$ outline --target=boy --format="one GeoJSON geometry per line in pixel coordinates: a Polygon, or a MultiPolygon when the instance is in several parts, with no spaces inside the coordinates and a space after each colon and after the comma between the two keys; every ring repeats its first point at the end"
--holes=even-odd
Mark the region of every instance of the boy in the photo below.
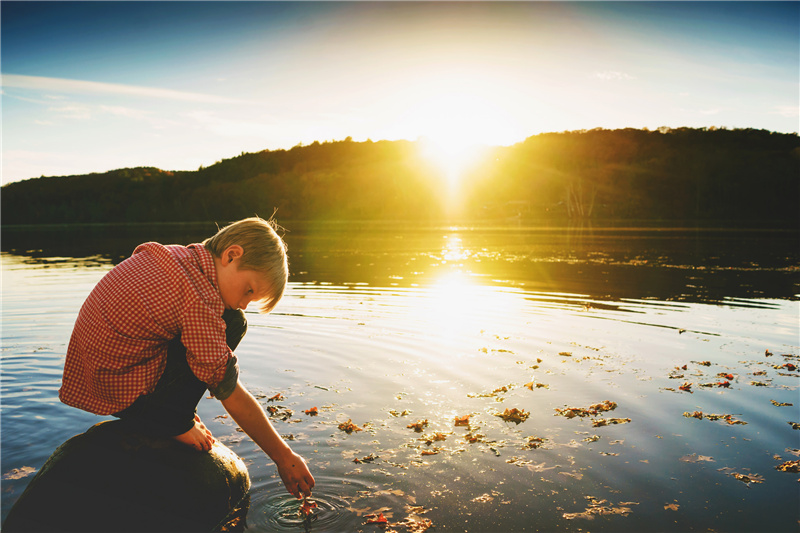
{"type": "Polygon", "coordinates": [[[294,497],[310,496],[315,481],[302,457],[293,452],[278,434],[260,406],[239,380],[237,360],[233,352],[248,327],[243,311],[252,302],[260,302],[262,313],[271,311],[283,295],[288,277],[285,245],[270,223],[257,217],[236,221],[200,244],[164,246],[150,241],[137,247],[132,256],[115,267],[102,278],[82,306],[69,343],[59,397],[63,403],[94,413],[116,416],[136,430],[154,436],[171,437],[198,450],[209,451],[215,440],[196,414],[196,406],[208,388],[235,421],[276,464],[284,485],[294,497]]]}

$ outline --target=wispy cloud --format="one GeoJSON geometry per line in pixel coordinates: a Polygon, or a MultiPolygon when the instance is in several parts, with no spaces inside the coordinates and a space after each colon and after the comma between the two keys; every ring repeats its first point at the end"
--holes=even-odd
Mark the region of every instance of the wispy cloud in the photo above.
{"type": "Polygon", "coordinates": [[[603,71],[601,72],[595,72],[593,76],[598,79],[605,80],[632,80],[636,78],[626,73],[617,71],[603,71]]]}
{"type": "MultiPolygon", "coordinates": [[[[176,100],[188,102],[211,103],[247,103],[239,100],[214,95],[157,88],[146,87],[79,80],[10,74],[2,74],[2,87],[35,90],[51,93],[92,94],[107,94],[144,97],[148,98],[176,100]]],[[[48,94],[48,98],[53,98],[53,94],[48,94]]]]}

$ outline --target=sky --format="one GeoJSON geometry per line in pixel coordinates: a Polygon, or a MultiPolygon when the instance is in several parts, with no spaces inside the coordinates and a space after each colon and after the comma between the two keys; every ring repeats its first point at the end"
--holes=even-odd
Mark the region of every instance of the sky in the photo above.
{"type": "Polygon", "coordinates": [[[245,152],[282,149],[316,141],[425,139],[447,152],[478,144],[509,146],[537,133],[598,128],[723,127],[798,132],[800,93],[800,2],[153,2],[4,2],[0,3],[0,73],[2,77],[2,184],[39,176],[79,174],[148,165],[166,170],[193,170],[245,152]]]}

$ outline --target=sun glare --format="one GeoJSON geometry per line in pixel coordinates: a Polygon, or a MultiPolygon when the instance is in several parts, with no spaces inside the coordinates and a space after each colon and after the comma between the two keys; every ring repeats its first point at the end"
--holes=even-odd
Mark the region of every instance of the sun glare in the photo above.
{"type": "Polygon", "coordinates": [[[469,169],[479,158],[483,149],[489,146],[508,145],[520,140],[518,128],[511,114],[503,107],[504,103],[486,87],[477,87],[466,82],[455,84],[432,79],[427,86],[427,92],[423,95],[418,94],[408,103],[399,129],[414,133],[421,146],[422,155],[438,167],[444,176],[452,192],[469,169]]]}

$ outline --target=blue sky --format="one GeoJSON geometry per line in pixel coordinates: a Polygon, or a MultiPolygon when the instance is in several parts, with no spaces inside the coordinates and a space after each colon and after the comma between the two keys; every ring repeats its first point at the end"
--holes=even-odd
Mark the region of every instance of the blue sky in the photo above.
{"type": "Polygon", "coordinates": [[[2,74],[2,183],[44,175],[63,175],[151,165],[167,170],[195,169],[241,153],[290,147],[319,140],[434,139],[445,152],[476,143],[509,145],[540,132],[598,128],[720,127],[798,132],[800,89],[800,3],[796,2],[424,2],[1,2],[0,67],[2,74]]]}

